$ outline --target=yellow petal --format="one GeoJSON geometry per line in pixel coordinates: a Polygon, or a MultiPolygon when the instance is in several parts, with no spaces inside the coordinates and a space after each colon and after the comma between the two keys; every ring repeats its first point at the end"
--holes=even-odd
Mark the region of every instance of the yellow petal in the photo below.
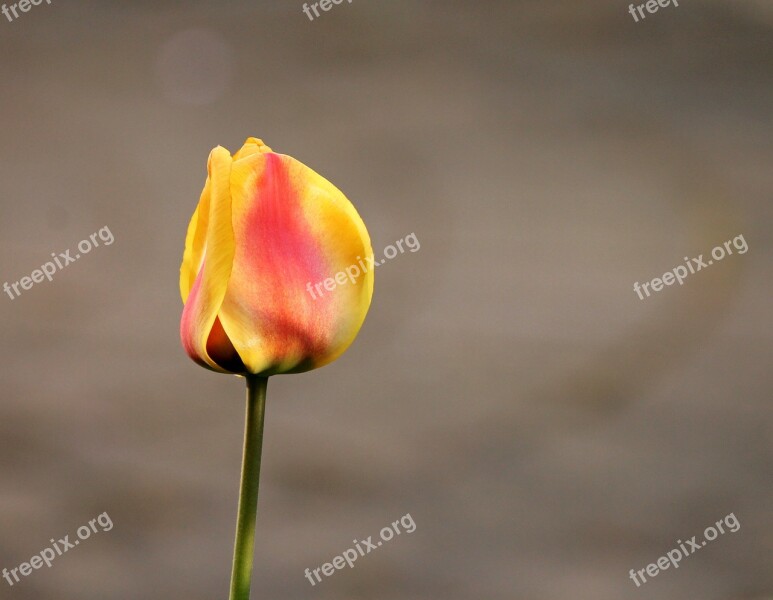
{"type": "Polygon", "coordinates": [[[190,246],[186,246],[183,268],[187,273],[181,275],[181,288],[188,284],[195,262],[200,259],[201,265],[186,299],[181,325],[181,336],[185,349],[194,360],[217,371],[228,372],[208,354],[208,341],[224,298],[232,270],[234,253],[234,237],[231,216],[230,182],[232,161],[229,152],[220,146],[211,151],[208,166],[208,180],[209,194],[202,194],[202,200],[192,223],[193,232],[189,231],[190,246]],[[205,242],[202,248],[202,236],[205,242]]]}

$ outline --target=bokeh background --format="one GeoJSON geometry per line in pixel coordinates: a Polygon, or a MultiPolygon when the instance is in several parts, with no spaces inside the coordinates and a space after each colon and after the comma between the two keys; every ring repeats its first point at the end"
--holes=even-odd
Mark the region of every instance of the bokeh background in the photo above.
{"type": "Polygon", "coordinates": [[[0,579],[0,598],[16,600],[227,598],[243,426],[243,381],[197,368],[180,350],[178,272],[187,222],[197,202],[209,150],[218,143],[235,151],[250,134],[314,167],[348,194],[368,224],[376,252],[414,231],[422,246],[380,267],[371,311],[357,342],[337,363],[307,374],[270,380],[253,598],[340,600],[621,600],[766,600],[773,597],[772,296],[773,6],[768,0],[683,1],[636,24],[618,0],[354,0],[308,21],[296,0],[171,1],[52,0],[9,22],[0,17],[0,280],[13,282],[105,225],[116,238],[14,300],[0,298],[0,567],[11,569],[106,510],[116,524],[12,588],[0,579]],[[408,512],[418,527],[313,588],[303,575],[408,512]],[[733,511],[742,525],[638,589],[627,576],[733,511]],[[631,288],[740,234],[749,247],[643,302],[631,288]]]}

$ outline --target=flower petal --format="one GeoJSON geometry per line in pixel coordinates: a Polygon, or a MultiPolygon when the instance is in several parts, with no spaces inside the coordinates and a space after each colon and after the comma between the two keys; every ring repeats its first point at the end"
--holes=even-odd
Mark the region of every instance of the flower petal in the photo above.
{"type": "Polygon", "coordinates": [[[183,260],[180,271],[180,290],[183,302],[186,302],[203,263],[209,214],[211,184],[208,177],[199,202],[191,219],[187,232],[183,260]]]}
{"type": "Polygon", "coordinates": [[[263,152],[272,152],[271,148],[265,145],[263,141],[258,138],[250,137],[245,142],[241,149],[234,154],[233,159],[235,161],[245,158],[253,154],[263,152]]]}
{"type": "Polygon", "coordinates": [[[367,313],[373,289],[373,272],[369,269],[331,291],[320,292],[314,286],[355,264],[366,266],[373,255],[367,230],[353,206],[335,186],[294,158],[260,149],[262,145],[248,141],[249,148],[238,153],[231,172],[231,190],[235,246],[232,271],[219,316],[224,330],[249,371],[266,375],[282,372],[300,372],[324,365],[338,357],[353,341],[367,313]]]}
{"type": "Polygon", "coordinates": [[[228,151],[218,146],[210,154],[208,165],[208,183],[189,227],[181,275],[181,290],[185,303],[181,324],[181,336],[184,348],[191,358],[200,364],[221,372],[229,372],[224,365],[218,364],[213,355],[227,359],[233,356],[226,343],[228,337],[215,334],[210,344],[210,337],[227,289],[232,269],[234,253],[234,238],[230,189],[232,159],[228,151]],[[185,290],[199,261],[201,265],[186,299],[185,290]]]}

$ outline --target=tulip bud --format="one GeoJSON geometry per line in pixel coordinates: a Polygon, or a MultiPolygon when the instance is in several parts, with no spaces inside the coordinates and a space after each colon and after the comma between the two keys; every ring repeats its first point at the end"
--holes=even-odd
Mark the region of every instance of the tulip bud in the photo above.
{"type": "Polygon", "coordinates": [[[321,294],[311,294],[308,288],[364,261],[372,264],[373,254],[368,232],[356,210],[340,190],[311,169],[290,156],[275,153],[260,140],[251,137],[233,157],[222,147],[213,148],[208,161],[208,178],[188,229],[179,283],[184,306],[181,323],[181,339],[186,352],[197,363],[218,372],[261,376],[308,371],[334,361],[353,342],[365,318],[373,292],[373,273],[370,269],[351,282],[321,294]]]}

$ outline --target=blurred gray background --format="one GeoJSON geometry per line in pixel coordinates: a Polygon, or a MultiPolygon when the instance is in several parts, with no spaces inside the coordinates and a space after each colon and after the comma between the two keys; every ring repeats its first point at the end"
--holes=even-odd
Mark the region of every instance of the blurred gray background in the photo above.
{"type": "Polygon", "coordinates": [[[378,272],[373,305],[359,338],[341,360],[316,372],[270,379],[253,598],[336,600],[621,600],[767,600],[773,596],[772,370],[773,347],[771,194],[773,190],[773,6],[769,0],[683,1],[635,24],[623,0],[347,1],[311,22],[297,1],[52,1],[9,22],[0,16],[0,281],[14,282],[105,225],[116,243],[99,248],[14,300],[0,298],[2,379],[0,405],[0,569],[16,566],[106,510],[115,524],[12,588],[0,579],[0,599],[227,599],[243,427],[243,381],[194,366],[180,348],[178,273],[185,231],[205,178],[208,151],[220,143],[234,152],[250,134],[312,166],[346,192],[368,224],[375,252],[415,231],[422,249],[387,262],[378,272]],[[312,588],[303,569],[315,568],[408,512],[418,527],[312,588]],[[631,289],[741,233],[750,247],[643,301],[631,289]],[[637,589],[628,577],[732,511],[742,525],[637,589]]]}

